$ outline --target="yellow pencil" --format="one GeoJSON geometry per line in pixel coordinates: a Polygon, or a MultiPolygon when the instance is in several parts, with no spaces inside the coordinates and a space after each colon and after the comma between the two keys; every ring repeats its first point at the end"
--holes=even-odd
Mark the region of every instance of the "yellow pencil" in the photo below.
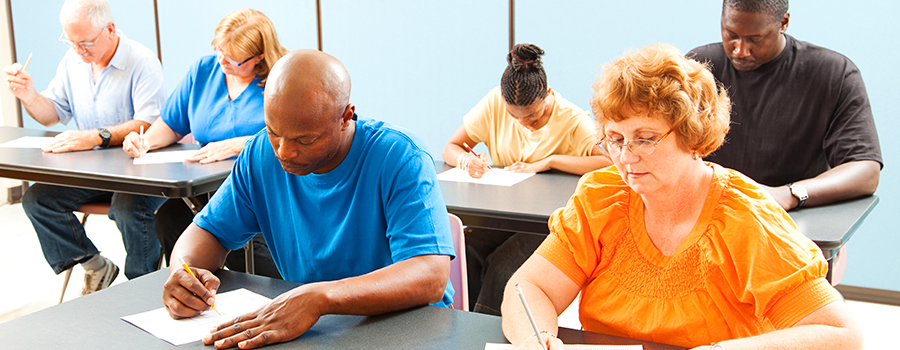
{"type": "MultiPolygon", "coordinates": [[[[186,271],[194,277],[197,278],[197,277],[188,266],[182,258],[179,258],[179,260],[186,271]]],[[[221,315],[219,311],[216,309],[215,304],[212,304],[211,306],[213,310],[214,310],[218,313],[217,314],[221,315]]],[[[199,277],[198,280],[199,282],[199,277]]]]}
{"type": "Polygon", "coordinates": [[[32,57],[33,53],[30,53],[27,59],[25,64],[22,69],[22,71],[25,71],[27,68],[28,64],[29,64],[32,57]]]}

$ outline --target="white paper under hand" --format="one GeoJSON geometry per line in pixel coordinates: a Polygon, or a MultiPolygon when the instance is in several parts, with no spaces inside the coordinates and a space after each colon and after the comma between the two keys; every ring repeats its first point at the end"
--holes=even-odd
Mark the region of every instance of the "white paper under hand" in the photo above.
{"type": "Polygon", "coordinates": [[[164,307],[141,313],[123,317],[121,319],[159,338],[176,346],[199,340],[204,336],[208,335],[210,330],[219,325],[229,321],[239,316],[258,309],[271,301],[271,299],[242,288],[240,289],[216,295],[216,306],[221,315],[210,309],[193,318],[177,320],[171,318],[164,307]]]}
{"type": "Polygon", "coordinates": [[[507,171],[503,169],[495,168],[487,172],[479,179],[473,178],[465,171],[458,168],[453,168],[437,175],[437,179],[445,181],[466,182],[491,185],[508,186],[512,186],[536,174],[534,173],[518,173],[507,171]]]}
{"type": "Polygon", "coordinates": [[[198,151],[196,150],[183,150],[181,151],[149,152],[138,158],[134,158],[133,165],[148,164],[173,163],[179,163],[192,156],[198,151]]]}

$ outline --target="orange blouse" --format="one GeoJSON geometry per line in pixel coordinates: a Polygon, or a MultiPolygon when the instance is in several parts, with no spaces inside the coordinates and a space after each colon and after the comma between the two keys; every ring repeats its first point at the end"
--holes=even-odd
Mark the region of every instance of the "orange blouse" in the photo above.
{"type": "Polygon", "coordinates": [[[825,279],[827,264],[817,246],[802,234],[784,210],[750,179],[739,173],[712,163],[706,163],[715,171],[710,191],[698,221],[672,257],[664,256],[652,243],[645,229],[642,197],[627,187],[613,166],[584,175],[566,207],[558,209],[551,217],[549,223],[551,233],[537,251],[582,288],[580,319],[585,330],[688,347],[755,335],[789,327],[814,311],[841,298],[825,279]]]}

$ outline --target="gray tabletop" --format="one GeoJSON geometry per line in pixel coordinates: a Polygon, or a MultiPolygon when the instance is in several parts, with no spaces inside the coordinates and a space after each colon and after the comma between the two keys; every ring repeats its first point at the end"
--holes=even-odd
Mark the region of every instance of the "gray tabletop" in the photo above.
{"type": "MultiPolygon", "coordinates": [[[[0,148],[0,177],[52,184],[128,193],[166,197],[189,197],[214,191],[230,173],[234,160],[222,161],[203,165],[196,163],[174,163],[134,165],[131,157],[122,151],[120,147],[56,154],[43,152],[35,148],[0,148]]],[[[10,127],[0,127],[0,143],[26,136],[53,136],[58,133],[53,132],[10,127]]],[[[175,144],[160,151],[188,149],[197,149],[200,145],[175,144]]]]}
{"type": "MultiPolygon", "coordinates": [[[[440,181],[441,190],[449,211],[460,217],[465,225],[470,226],[542,234],[549,234],[547,222],[553,211],[566,205],[577,185],[580,176],[554,171],[537,174],[513,186],[498,186],[446,181],[440,181]]],[[[822,206],[793,210],[789,212],[803,234],[816,243],[822,250],[830,265],[834,255],[851,237],[878,202],[878,196],[869,196],[822,206]]],[[[436,169],[438,173],[452,168],[441,161],[436,161],[436,169]]]]}
{"type": "MultiPolygon", "coordinates": [[[[168,270],[161,270],[80,298],[0,324],[0,348],[19,349],[170,349],[175,347],[120,319],[122,317],[162,307],[162,286],[168,276],[168,270]]],[[[500,317],[449,309],[428,306],[372,317],[335,315],[324,315],[308,332],[291,342],[265,347],[267,349],[483,349],[486,342],[505,343],[500,317]]],[[[221,293],[241,287],[272,298],[300,284],[223,270],[216,273],[222,280],[221,293]]],[[[570,343],[625,344],[642,344],[645,350],[683,349],[672,346],[568,329],[561,329],[560,338],[570,343]]],[[[212,349],[198,341],[177,347],[179,349],[212,349]]]]}

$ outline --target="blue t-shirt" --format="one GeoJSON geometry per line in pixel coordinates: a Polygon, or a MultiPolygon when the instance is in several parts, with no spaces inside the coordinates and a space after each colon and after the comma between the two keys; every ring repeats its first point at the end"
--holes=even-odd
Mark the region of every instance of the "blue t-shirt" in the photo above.
{"type": "MultiPolygon", "coordinates": [[[[358,120],[350,151],[340,164],[328,173],[299,176],[285,172],[276,158],[266,131],[261,131],[249,140],[235,162],[232,172],[201,212],[194,218],[194,223],[213,234],[224,247],[231,250],[238,249],[258,232],[263,233],[281,275],[287,280],[304,283],[337,280],[365,274],[412,257],[435,254],[455,256],[446,207],[439,188],[433,159],[425,150],[422,142],[410,134],[381,121],[358,120]]],[[[433,305],[447,307],[452,301],[453,289],[448,280],[443,300],[433,305]]]]}
{"type": "Polygon", "coordinates": [[[161,116],[166,123],[172,130],[181,135],[192,134],[195,140],[202,145],[212,142],[225,140],[237,137],[254,135],[265,127],[263,100],[263,89],[257,76],[236,99],[230,101],[225,76],[214,54],[200,58],[191,68],[187,75],[165,103],[161,116]]]}

